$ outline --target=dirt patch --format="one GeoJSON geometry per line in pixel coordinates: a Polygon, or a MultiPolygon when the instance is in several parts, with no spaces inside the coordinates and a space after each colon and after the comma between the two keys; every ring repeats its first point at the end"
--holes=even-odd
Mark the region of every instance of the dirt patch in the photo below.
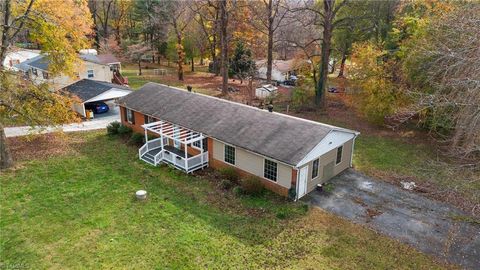
{"type": "Polygon", "coordinates": [[[378,209],[372,208],[367,208],[366,211],[366,223],[370,222],[371,221],[377,216],[382,214],[384,212],[379,211],[378,209]]]}
{"type": "Polygon", "coordinates": [[[44,159],[55,156],[71,154],[76,151],[74,147],[72,147],[74,144],[83,142],[85,139],[80,136],[67,136],[62,133],[51,133],[47,134],[6,138],[14,160],[16,162],[32,160],[44,159]]]}

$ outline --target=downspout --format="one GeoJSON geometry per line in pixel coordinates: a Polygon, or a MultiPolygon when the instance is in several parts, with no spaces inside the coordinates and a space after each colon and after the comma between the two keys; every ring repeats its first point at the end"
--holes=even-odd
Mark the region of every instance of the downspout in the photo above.
{"type": "Polygon", "coordinates": [[[295,188],[296,192],[294,201],[296,201],[294,202],[298,201],[299,198],[298,197],[299,191],[298,193],[299,184],[298,186],[299,180],[299,172],[298,168],[295,168],[297,173],[296,174],[296,181],[295,186],[296,184],[296,190],[295,188]]]}
{"type": "Polygon", "coordinates": [[[356,137],[360,134],[359,133],[354,135],[356,136],[353,138],[352,147],[351,156],[350,163],[350,167],[353,167],[353,159],[354,149],[355,141],[356,137]]]}

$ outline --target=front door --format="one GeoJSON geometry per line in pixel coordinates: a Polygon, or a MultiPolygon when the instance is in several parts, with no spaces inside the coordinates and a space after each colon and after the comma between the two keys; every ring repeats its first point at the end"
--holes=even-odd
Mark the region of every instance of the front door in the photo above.
{"type": "Polygon", "coordinates": [[[307,192],[307,182],[308,168],[308,164],[300,169],[299,175],[298,192],[298,198],[300,198],[304,196],[307,192]]]}

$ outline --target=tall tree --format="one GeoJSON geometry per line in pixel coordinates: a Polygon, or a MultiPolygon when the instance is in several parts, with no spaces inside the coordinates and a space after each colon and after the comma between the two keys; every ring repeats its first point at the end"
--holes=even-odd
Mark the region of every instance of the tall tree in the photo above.
{"type": "MultiPolygon", "coordinates": [[[[3,62],[9,49],[11,48],[20,32],[28,31],[30,39],[38,44],[49,59],[49,73],[53,75],[61,73],[72,76],[78,61],[77,51],[88,46],[87,35],[91,35],[92,22],[86,1],[76,1],[72,0],[60,1],[40,0],[20,1],[4,0],[2,4],[2,35],[0,47],[0,61],[3,62]]],[[[34,84],[19,77],[19,75],[8,72],[1,67],[0,72],[0,169],[8,168],[13,164],[4,132],[3,123],[9,123],[14,119],[12,124],[18,123],[30,125],[41,125],[58,124],[69,120],[74,117],[70,107],[71,103],[64,96],[49,91],[48,85],[42,84],[34,84]]]]}
{"type": "Polygon", "coordinates": [[[219,0],[220,18],[220,28],[221,60],[221,64],[222,86],[222,92],[225,96],[228,92],[228,39],[227,35],[228,19],[227,0],[219,0]]]}
{"type": "Polygon", "coordinates": [[[209,48],[210,58],[212,65],[212,71],[217,75],[219,75],[220,70],[218,66],[217,54],[218,42],[218,34],[219,25],[220,11],[218,3],[214,1],[207,0],[205,1],[193,1],[191,8],[195,15],[193,17],[200,27],[201,31],[202,31],[209,48]]]}
{"type": "Polygon", "coordinates": [[[324,0],[319,2],[313,1],[306,1],[303,5],[295,7],[290,10],[297,14],[297,16],[304,16],[303,13],[313,13],[316,19],[312,23],[321,27],[322,36],[321,41],[321,56],[319,66],[319,73],[315,91],[315,104],[321,108],[326,108],[326,99],[325,99],[327,87],[327,77],[328,75],[333,33],[334,29],[340,24],[345,22],[348,18],[348,17],[337,16],[340,10],[348,4],[349,0],[324,0]]]}
{"type": "Polygon", "coordinates": [[[237,43],[230,63],[231,73],[235,75],[240,79],[241,83],[243,83],[243,80],[250,76],[253,76],[255,69],[255,62],[252,57],[252,53],[250,49],[246,48],[243,42],[239,41],[237,43]]]}
{"type": "Polygon", "coordinates": [[[274,47],[274,39],[276,30],[279,28],[283,20],[287,13],[285,9],[282,6],[282,0],[262,0],[261,3],[253,1],[249,5],[252,12],[253,18],[251,18],[251,22],[256,29],[262,33],[267,37],[267,73],[266,71],[267,82],[270,83],[272,76],[273,55],[274,47]]]}
{"type": "Polygon", "coordinates": [[[184,32],[189,23],[187,2],[178,2],[173,9],[173,13],[170,18],[172,27],[175,34],[176,40],[177,41],[176,48],[178,57],[177,62],[177,68],[178,80],[183,81],[184,79],[183,63],[185,62],[185,52],[183,44],[183,38],[184,32]]]}

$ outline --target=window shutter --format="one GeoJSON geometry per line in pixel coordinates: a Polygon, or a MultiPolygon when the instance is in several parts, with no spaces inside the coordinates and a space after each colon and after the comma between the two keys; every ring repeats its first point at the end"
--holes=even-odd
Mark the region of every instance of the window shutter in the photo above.
{"type": "Polygon", "coordinates": [[[132,115],[132,123],[134,126],[135,122],[135,114],[133,110],[130,110],[132,115]]]}
{"type": "Polygon", "coordinates": [[[146,115],[144,115],[144,124],[148,124],[149,122],[148,123],[149,117],[146,115]]]}

